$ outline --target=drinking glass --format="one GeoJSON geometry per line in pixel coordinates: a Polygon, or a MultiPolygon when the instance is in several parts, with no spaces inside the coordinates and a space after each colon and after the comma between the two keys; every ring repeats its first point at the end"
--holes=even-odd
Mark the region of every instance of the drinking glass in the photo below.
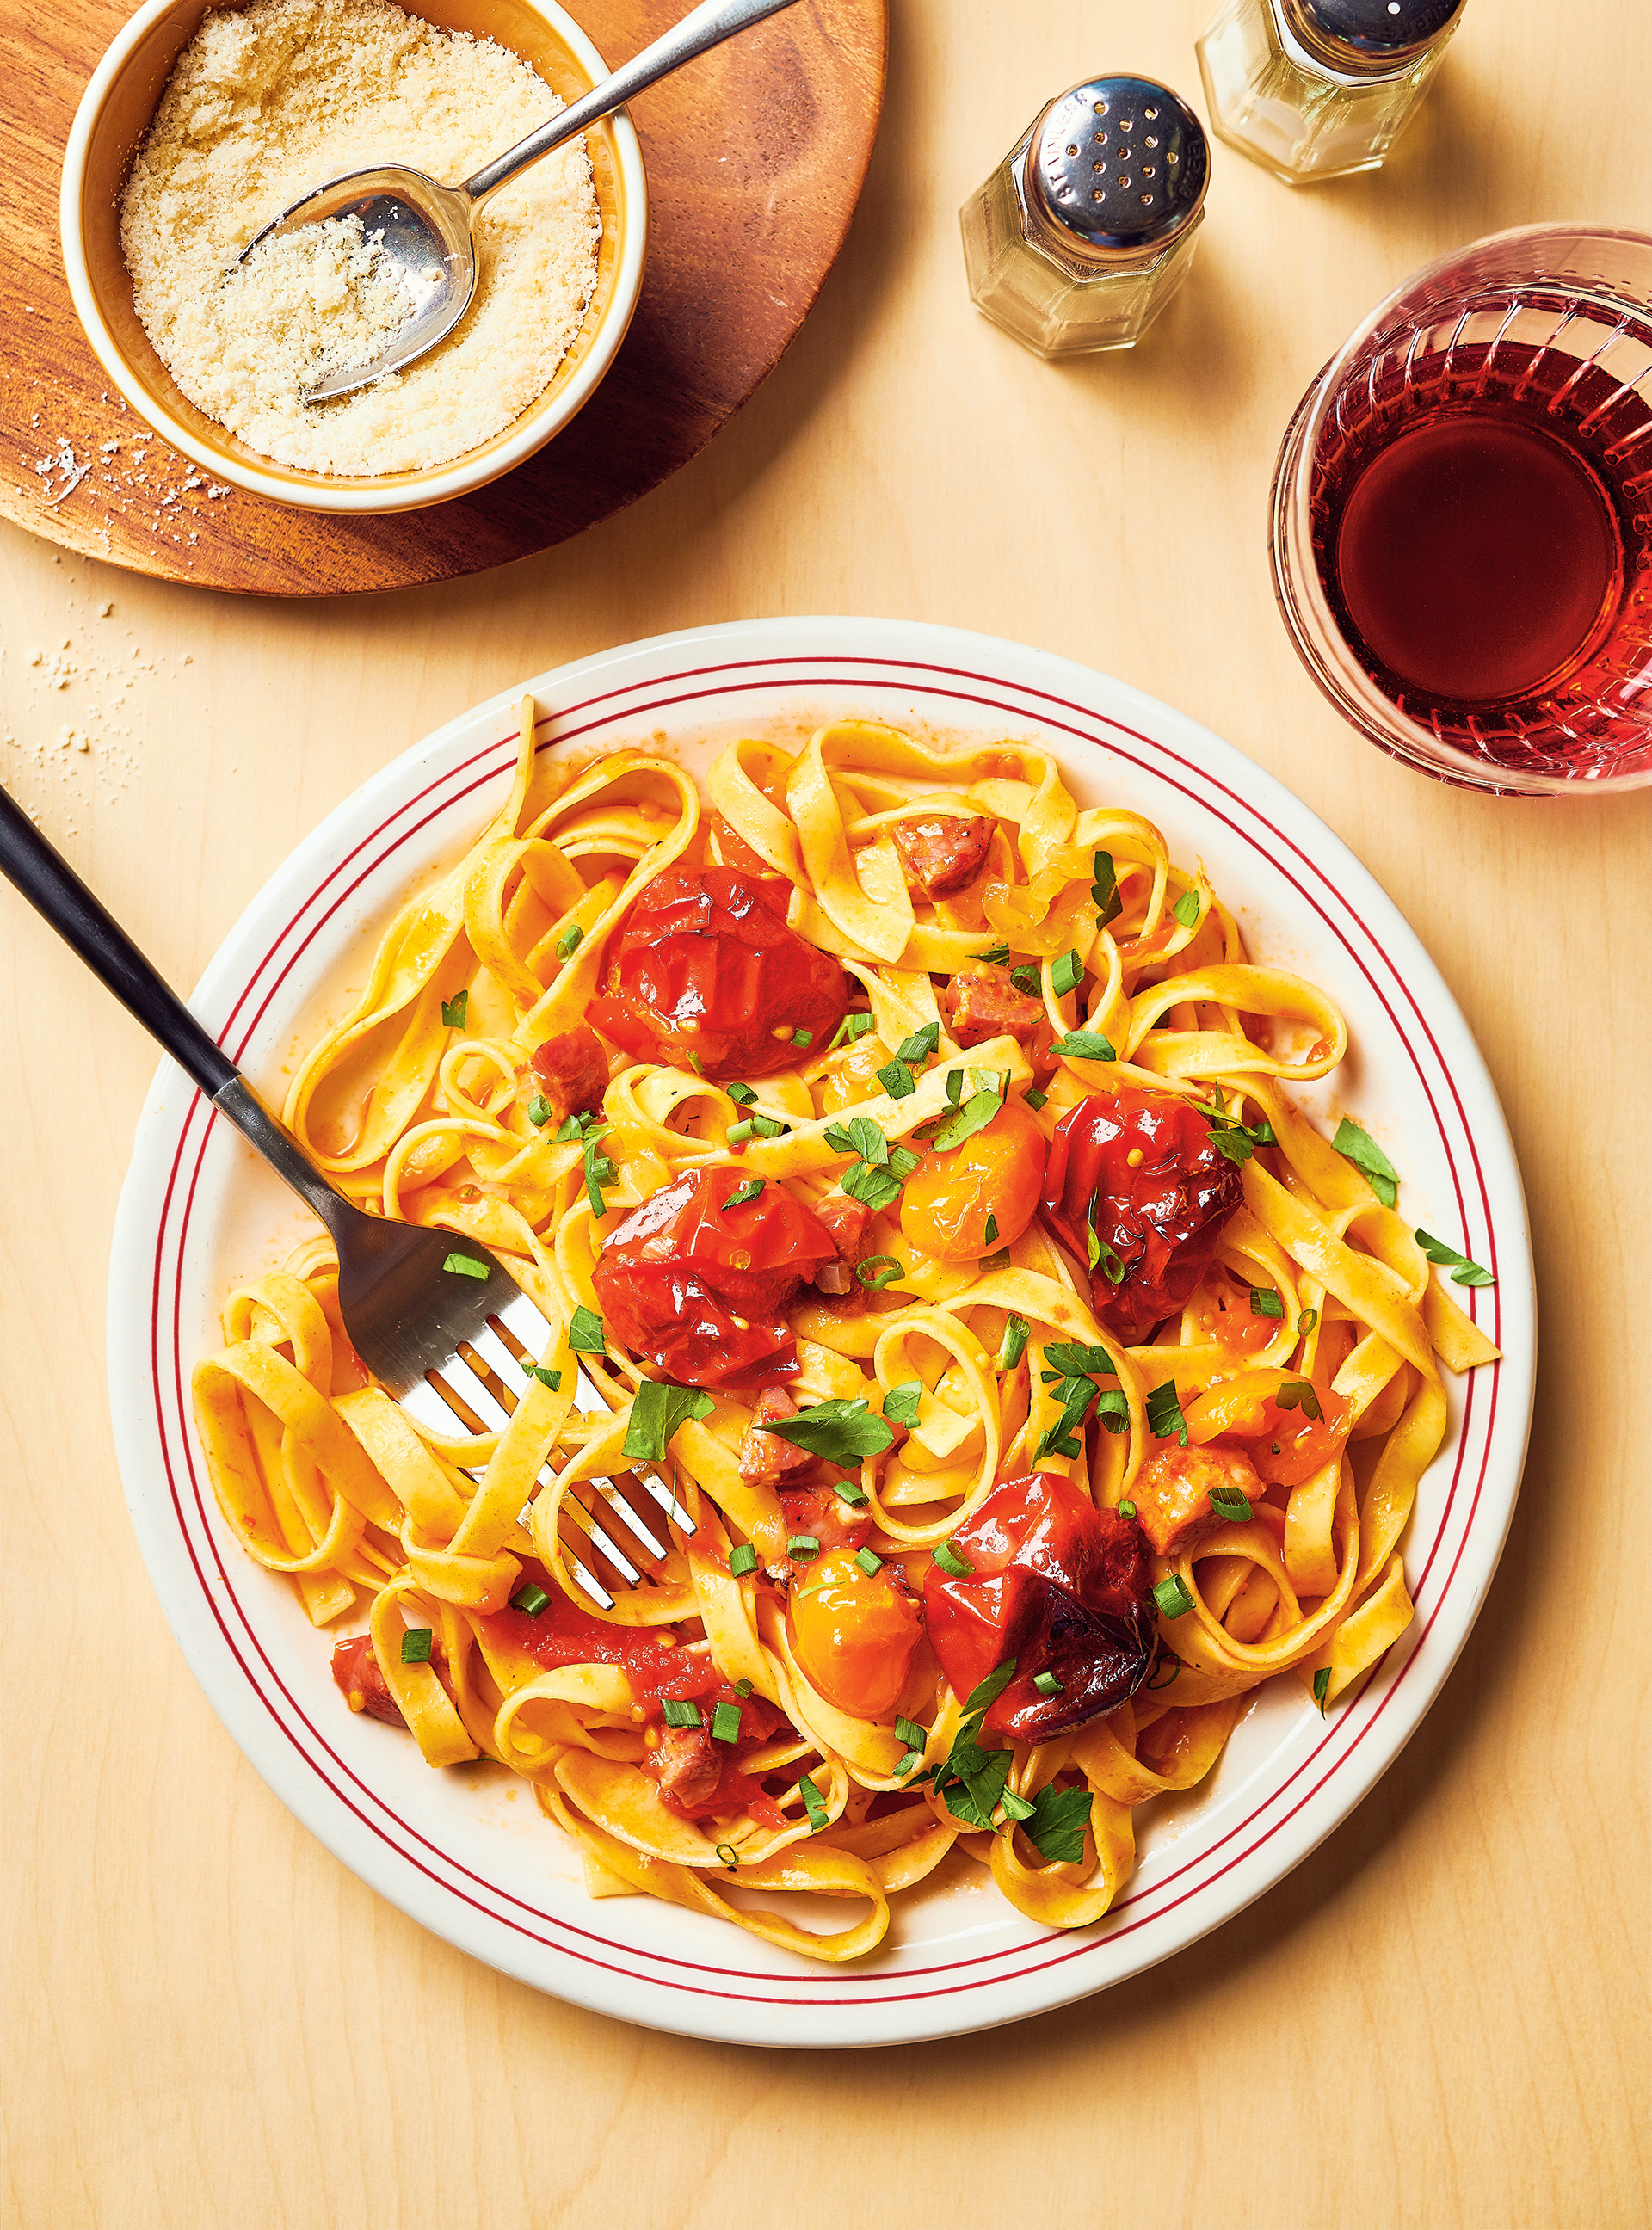
{"type": "Polygon", "coordinates": [[[1324,693],[1364,736],[1410,764],[1452,783],[1521,796],[1584,795],[1652,783],[1652,239],[1626,231],[1557,223],[1502,232],[1443,258],[1410,278],[1369,317],[1325,368],[1297,408],[1279,454],[1270,501],[1270,551],[1277,600],[1300,656],[1324,693]]]}

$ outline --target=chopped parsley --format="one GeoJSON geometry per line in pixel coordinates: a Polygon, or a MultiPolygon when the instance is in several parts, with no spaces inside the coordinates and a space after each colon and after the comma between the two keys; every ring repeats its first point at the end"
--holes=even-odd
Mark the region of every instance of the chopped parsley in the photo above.
{"type": "Polygon", "coordinates": [[[612,1160],[598,1151],[599,1140],[606,1132],[605,1125],[602,1130],[590,1130],[585,1136],[583,1150],[583,1164],[586,1192],[593,1216],[600,1220],[606,1215],[606,1206],[602,1188],[617,1183],[618,1172],[612,1160]]]}
{"type": "Polygon", "coordinates": [[[553,1391],[559,1390],[563,1376],[559,1370],[545,1366],[526,1363],[524,1368],[529,1378],[538,1380],[553,1391]]]}
{"type": "Polygon", "coordinates": [[[818,1833],[829,1824],[829,1817],[827,1807],[811,1776],[805,1773],[799,1781],[798,1787],[812,1832],[818,1833]]]}
{"type": "Polygon", "coordinates": [[[755,1202],[764,1191],[764,1180],[758,1178],[745,1181],[721,1203],[724,1211],[755,1202]]]}
{"type": "Polygon", "coordinates": [[[1316,1389],[1307,1380],[1296,1380],[1283,1382],[1274,1397],[1277,1408],[1282,1411],[1300,1407],[1305,1415],[1318,1422],[1323,1419],[1323,1410],[1316,1389]]]}
{"type": "Polygon", "coordinates": [[[1008,964],[1010,955],[1010,949],[1007,944],[1000,944],[971,956],[974,959],[989,964],[1002,965],[1008,964]]]}
{"type": "Polygon", "coordinates": [[[990,1247],[995,1244],[998,1238],[998,1228],[995,1214],[989,1212],[984,1229],[984,1241],[990,1247]]]}
{"type": "Polygon", "coordinates": [[[1176,1437],[1179,1445],[1184,1447],[1189,1444],[1188,1430],[1174,1382],[1165,1382],[1148,1395],[1145,1407],[1149,1428],[1158,1438],[1176,1437]]]}
{"type": "Polygon", "coordinates": [[[955,1069],[947,1072],[945,1081],[945,1097],[950,1106],[956,1107],[960,1100],[964,1079],[962,1072],[955,1069]]]}
{"type": "Polygon", "coordinates": [[[468,1254],[455,1251],[448,1254],[442,1265],[444,1272],[458,1274],[486,1282],[491,1275],[489,1266],[468,1254]]]}
{"type": "Polygon", "coordinates": [[[598,1355],[606,1351],[606,1333],[601,1317],[582,1305],[576,1307],[571,1321],[568,1337],[570,1348],[575,1352],[598,1355]]]}
{"type": "Polygon", "coordinates": [[[1097,909],[1099,927],[1104,929],[1123,912],[1122,901],[1118,890],[1116,869],[1113,856],[1107,851],[1097,851],[1093,857],[1094,879],[1091,894],[1097,909]]]}
{"type": "Polygon", "coordinates": [[[868,1118],[856,1116],[847,1125],[833,1124],[824,1132],[825,1142],[838,1152],[857,1156],[857,1164],[841,1179],[842,1191],[876,1210],[890,1207],[900,1196],[904,1183],[918,1167],[920,1157],[902,1147],[891,1148],[882,1130],[868,1118]]]}
{"type": "Polygon", "coordinates": [[[1074,1030],[1068,1032],[1053,1044],[1051,1050],[1061,1057],[1111,1062],[1119,1058],[1112,1043],[1101,1032],[1087,1030],[1074,1030]]]}
{"type": "Polygon", "coordinates": [[[684,1422],[710,1415],[713,1405],[709,1394],[669,1382],[644,1380],[636,1391],[623,1442],[623,1454],[635,1460],[662,1460],[670,1440],[684,1422]]]}
{"type": "Polygon", "coordinates": [[[1326,1712],[1330,1673],[1330,1667],[1320,1667],[1314,1672],[1312,1684],[1314,1700],[1323,1716],[1326,1712]]]}
{"type": "Polygon", "coordinates": [[[1449,1268],[1452,1281],[1468,1286],[1486,1286],[1496,1283],[1494,1274],[1432,1236],[1418,1227],[1412,1234],[1429,1261],[1449,1268]]]}
{"type": "Polygon", "coordinates": [[[892,1422],[910,1428],[917,1422],[920,1402],[924,1389],[920,1382],[915,1379],[893,1387],[884,1395],[881,1413],[892,1422]]]}
{"type": "Polygon", "coordinates": [[[1332,1142],[1334,1150],[1363,1172],[1379,1202],[1391,1209],[1395,1207],[1397,1196],[1398,1173],[1368,1132],[1345,1118],[1341,1119],[1332,1142]]]}
{"type": "Polygon", "coordinates": [[[1191,928],[1197,923],[1200,914],[1200,903],[1197,889],[1190,888],[1178,898],[1172,909],[1173,916],[1182,926],[1191,928]]]}
{"type": "Polygon", "coordinates": [[[443,1027],[448,1028],[461,1028],[465,1027],[468,1009],[468,989],[461,989],[451,1002],[442,1002],[442,1015],[443,1027]]]}
{"type": "Polygon", "coordinates": [[[1002,1110],[1005,1100],[994,1079],[994,1088],[977,1091],[940,1122],[933,1132],[932,1143],[935,1151],[947,1151],[991,1123],[1002,1110]]]}
{"type": "Polygon", "coordinates": [[[878,1070],[875,1077],[891,1099],[900,1099],[915,1092],[916,1086],[910,1070],[897,1060],[878,1070]]]}
{"type": "Polygon", "coordinates": [[[1092,1794],[1087,1789],[1055,1787],[1052,1783],[1037,1791],[1029,1816],[1022,1823],[1024,1832],[1049,1864],[1081,1862],[1083,1857],[1084,1834],[1092,1814],[1092,1794]]]}

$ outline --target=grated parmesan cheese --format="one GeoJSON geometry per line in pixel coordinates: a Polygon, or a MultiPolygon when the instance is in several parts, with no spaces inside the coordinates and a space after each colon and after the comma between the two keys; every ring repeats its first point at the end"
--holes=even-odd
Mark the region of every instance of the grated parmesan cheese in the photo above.
{"type": "Polygon", "coordinates": [[[479,212],[477,295],[455,333],[406,371],[332,404],[307,405],[302,390],[323,372],[366,363],[414,307],[377,241],[350,218],[268,242],[236,270],[248,242],[314,185],[384,163],[403,163],[455,183],[544,122],[562,106],[528,64],[494,42],[442,31],[384,0],[255,0],[245,10],[210,11],[175,65],[122,201],[122,240],[139,315],[158,353],[189,399],[262,454],[304,470],[355,476],[429,468],[461,454],[507,426],[544,389],[578,332],[595,282],[601,227],[589,158],[580,141],[545,158],[479,212]]]}

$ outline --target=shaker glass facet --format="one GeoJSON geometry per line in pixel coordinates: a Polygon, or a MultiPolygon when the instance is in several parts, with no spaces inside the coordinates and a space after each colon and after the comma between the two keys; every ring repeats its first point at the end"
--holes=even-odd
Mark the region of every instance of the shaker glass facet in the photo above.
{"type": "Polygon", "coordinates": [[[1173,93],[1149,80],[1111,77],[1075,87],[1047,106],[959,212],[971,293],[982,313],[1046,358],[1132,347],[1160,313],[1191,267],[1208,182],[1209,145],[1197,116],[1173,93]]]}
{"type": "Polygon", "coordinates": [[[1292,184],[1308,183],[1379,167],[1426,91],[1461,19],[1465,0],[1225,0],[1196,47],[1214,128],[1220,137],[1292,184]]]}

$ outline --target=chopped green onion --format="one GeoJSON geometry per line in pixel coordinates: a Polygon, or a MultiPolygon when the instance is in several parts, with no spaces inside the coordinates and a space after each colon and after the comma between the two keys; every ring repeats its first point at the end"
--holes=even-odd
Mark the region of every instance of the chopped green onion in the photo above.
{"type": "Polygon", "coordinates": [[[1114,1388],[1102,1390],[1095,1412],[1097,1421],[1112,1434],[1126,1430],[1129,1421],[1128,1402],[1121,1389],[1114,1388]]]}
{"type": "Polygon", "coordinates": [[[850,1479],[833,1481],[834,1492],[851,1507],[858,1508],[866,1505],[869,1498],[864,1488],[857,1482],[850,1479]]]}
{"type": "Polygon", "coordinates": [[[752,1128],[758,1137],[766,1139],[775,1138],[785,1134],[791,1126],[777,1119],[759,1114],[750,1118],[752,1128]]]}
{"type": "Polygon", "coordinates": [[[1110,1041],[1101,1033],[1085,1029],[1067,1032],[1050,1049],[1062,1057],[1111,1062],[1118,1059],[1115,1050],[1110,1041]]]}
{"type": "Polygon", "coordinates": [[[732,1845],[725,1841],[718,1843],[714,1847],[715,1853],[730,1872],[739,1871],[739,1854],[732,1845]]]}
{"type": "Polygon", "coordinates": [[[524,1366],[527,1376],[542,1382],[553,1392],[560,1389],[562,1375],[559,1370],[542,1365],[528,1364],[524,1366]]]}
{"type": "Polygon", "coordinates": [[[1057,996],[1064,996],[1076,990],[1082,979],[1084,970],[1075,950],[1070,949],[1060,954],[1053,964],[1051,978],[1053,987],[1057,996]]]}
{"type": "Polygon", "coordinates": [[[1097,851],[1093,857],[1094,880],[1091,893],[1098,912],[1099,926],[1104,929],[1122,912],[1122,902],[1118,892],[1115,866],[1112,855],[1105,851],[1097,851]]]}
{"type": "Polygon", "coordinates": [[[874,1027],[874,1018],[870,1013],[855,1012],[846,1015],[827,1050],[830,1053],[844,1043],[852,1044],[874,1027]]]}
{"type": "Polygon", "coordinates": [[[690,1700],[666,1698],[662,1706],[665,1723],[674,1728],[700,1727],[703,1723],[698,1705],[690,1700]]]}
{"type": "Polygon", "coordinates": [[[1253,1286],[1250,1289],[1250,1311],[1253,1315],[1268,1318],[1282,1318],[1285,1313],[1284,1302],[1279,1293],[1272,1289],[1253,1286]]]}
{"type": "Polygon", "coordinates": [[[862,1284],[875,1290],[894,1282],[905,1276],[905,1266],[897,1258],[890,1254],[881,1254],[868,1258],[856,1266],[856,1274],[862,1284]]]}
{"type": "Polygon", "coordinates": [[[755,1549],[749,1542],[737,1544],[732,1550],[729,1560],[729,1568],[732,1576],[738,1578],[757,1570],[758,1560],[755,1549]]]}
{"type": "Polygon", "coordinates": [[[1033,1684],[1037,1692],[1048,1698],[1063,1693],[1062,1683],[1053,1672],[1044,1671],[1035,1675],[1033,1684]]]}
{"type": "Polygon", "coordinates": [[[1493,1285],[1497,1281],[1491,1272],[1469,1260],[1418,1227],[1412,1234],[1429,1261],[1444,1266],[1449,1266],[1451,1280],[1463,1286],[1479,1287],[1493,1285]]]}
{"type": "Polygon", "coordinates": [[[1133,1501],[1126,1498],[1120,1501],[1117,1506],[1118,1514],[1122,1518],[1131,1520],[1136,1519],[1138,1513],[1137,1505],[1133,1501]]]}
{"type": "Polygon", "coordinates": [[[1242,1491],[1229,1487],[1208,1489],[1208,1498],[1213,1511],[1228,1523],[1244,1524],[1250,1522],[1254,1514],[1250,1502],[1242,1491]]]}
{"type": "Polygon", "coordinates": [[[868,1548],[864,1546],[855,1552],[855,1561],[858,1567],[868,1576],[874,1576],[882,1569],[882,1561],[868,1548]]]}
{"type": "Polygon", "coordinates": [[[744,1144],[753,1135],[753,1122],[749,1118],[738,1121],[726,1130],[726,1141],[731,1146],[744,1144]]]}
{"type": "Polygon", "coordinates": [[[1298,1323],[1298,1336],[1305,1337],[1312,1332],[1320,1319],[1319,1310],[1310,1308],[1302,1312],[1298,1323]]]}
{"type": "Polygon", "coordinates": [[[1178,898],[1171,910],[1175,918],[1184,927],[1193,927],[1199,918],[1200,908],[1198,894],[1196,889],[1190,888],[1178,898]]]}
{"type": "Polygon", "coordinates": [[[805,1773],[801,1778],[798,1786],[812,1832],[819,1832],[829,1823],[828,1809],[811,1776],[805,1773]]]}
{"type": "Polygon", "coordinates": [[[932,1552],[933,1562],[944,1571],[955,1577],[972,1576],[975,1568],[958,1553],[950,1540],[944,1540],[937,1545],[932,1552]]]}
{"type": "Polygon", "coordinates": [[[1007,963],[1010,957],[1010,949],[1007,944],[1001,944],[970,956],[973,959],[991,964],[1002,965],[1007,963]]]}
{"type": "Polygon", "coordinates": [[[442,1015],[443,1027],[448,1028],[461,1028],[466,1025],[468,996],[468,989],[461,989],[451,1002],[442,1002],[442,1015]]]}
{"type": "Polygon", "coordinates": [[[1148,1427],[1158,1439],[1175,1435],[1179,1445],[1184,1447],[1189,1444],[1188,1430],[1174,1381],[1165,1382],[1149,1393],[1145,1407],[1148,1427]]]}
{"type": "Polygon", "coordinates": [[[1011,1312],[1006,1319],[1003,1340],[995,1367],[1001,1373],[1013,1370],[1022,1359],[1030,1334],[1030,1324],[1025,1318],[1011,1312]]]}
{"type": "Polygon", "coordinates": [[[812,1043],[813,1033],[805,1028],[798,1027],[793,1030],[791,1039],[793,1045],[801,1047],[807,1047],[812,1043]]]}
{"type": "Polygon", "coordinates": [[[428,1663],[430,1660],[433,1642],[433,1628],[428,1627],[404,1630],[402,1635],[400,1654],[402,1664],[408,1665],[428,1663]]]}
{"type": "Polygon", "coordinates": [[[1030,964],[1023,964],[1010,970],[1010,980],[1015,988],[1028,996],[1036,996],[1039,989],[1039,972],[1037,967],[1030,964]]]}
{"type": "Polygon", "coordinates": [[[985,1243],[991,1247],[998,1239],[998,1228],[995,1213],[989,1212],[984,1227],[984,1236],[985,1243]]]}
{"type": "Polygon", "coordinates": [[[1305,1415],[1317,1421],[1322,1421],[1323,1410],[1316,1389],[1307,1380],[1296,1380],[1282,1383],[1274,1398],[1277,1408],[1282,1411],[1300,1407],[1305,1415]]]}
{"type": "Polygon", "coordinates": [[[902,1063],[921,1065],[938,1050],[939,1030],[939,1022],[931,1022],[923,1025],[903,1041],[897,1049],[896,1059],[902,1063]]]}
{"type": "Polygon", "coordinates": [[[607,1212],[602,1189],[603,1186],[616,1183],[618,1173],[610,1158],[597,1152],[598,1142],[607,1129],[605,1125],[601,1129],[592,1129],[585,1134],[583,1161],[586,1192],[593,1216],[600,1220],[607,1212]]]}
{"type": "Polygon", "coordinates": [[[964,1704],[965,1718],[983,1716],[1008,1685],[1016,1669],[1016,1659],[1012,1656],[1003,1662],[970,1692],[964,1704]]]}
{"type": "Polygon", "coordinates": [[[1049,1096],[1045,1093],[1030,1087],[1023,1094],[1026,1105],[1035,1110],[1042,1109],[1047,1103],[1049,1096]]]}
{"type": "Polygon", "coordinates": [[[551,1119],[553,1111],[550,1102],[541,1094],[536,1094],[529,1103],[526,1111],[529,1122],[537,1128],[541,1128],[551,1119]]]}
{"type": "Polygon", "coordinates": [[[557,958],[565,962],[571,958],[584,938],[584,931],[582,926],[574,923],[558,938],[555,948],[557,958]]]}
{"type": "Polygon", "coordinates": [[[1322,1715],[1326,1714],[1330,1679],[1330,1667],[1319,1668],[1314,1673],[1312,1685],[1314,1700],[1322,1715]]]}
{"type": "Polygon", "coordinates": [[[691,1051],[686,1055],[688,1065],[694,1073],[703,1077],[704,1072],[702,1061],[698,1054],[691,1051]]]}
{"type": "Polygon", "coordinates": [[[738,1743],[741,1732],[741,1714],[738,1705],[721,1700],[714,1706],[709,1731],[713,1739],[729,1744],[738,1743]]]}
{"type": "Polygon", "coordinates": [[[606,1347],[606,1334],[601,1317],[582,1305],[576,1307],[570,1325],[568,1337],[570,1348],[576,1353],[603,1354],[606,1347]]]}
{"type": "Polygon", "coordinates": [[[488,1266],[468,1255],[457,1252],[448,1254],[442,1266],[445,1272],[463,1275],[485,1283],[491,1274],[488,1266]]]}
{"type": "Polygon", "coordinates": [[[524,1614],[532,1617],[538,1617],[549,1605],[552,1598],[546,1590],[534,1583],[526,1583],[510,1599],[511,1606],[524,1614]]]}
{"type": "Polygon", "coordinates": [[[725,1211],[752,1202],[759,1197],[764,1189],[764,1181],[759,1178],[747,1181],[737,1188],[721,1204],[725,1211]]]}
{"type": "Polygon", "coordinates": [[[1176,1619],[1187,1614],[1194,1607],[1192,1596],[1179,1575],[1171,1574],[1157,1584],[1152,1592],[1160,1612],[1168,1619],[1176,1619]]]}
{"type": "Polygon", "coordinates": [[[734,1684],[734,1693],[742,1699],[749,1698],[754,1692],[754,1683],[748,1678],[744,1678],[734,1684]]]}
{"type": "Polygon", "coordinates": [[[748,1105],[755,1103],[757,1095],[751,1086],[743,1083],[736,1082],[729,1084],[724,1087],[727,1096],[739,1105],[748,1105]]]}
{"type": "Polygon", "coordinates": [[[950,1105],[956,1107],[960,1100],[964,1079],[960,1070],[952,1070],[946,1073],[945,1082],[945,1096],[950,1105]]]}
{"type": "Polygon", "coordinates": [[[1341,1119],[1332,1142],[1333,1150],[1352,1162],[1365,1176],[1378,1201],[1391,1209],[1396,1206],[1399,1175],[1381,1149],[1364,1129],[1345,1118],[1341,1119]]]}
{"type": "Polygon", "coordinates": [[[796,1561],[809,1561],[818,1556],[821,1544],[817,1537],[800,1534],[788,1537],[787,1555],[796,1561]]]}

